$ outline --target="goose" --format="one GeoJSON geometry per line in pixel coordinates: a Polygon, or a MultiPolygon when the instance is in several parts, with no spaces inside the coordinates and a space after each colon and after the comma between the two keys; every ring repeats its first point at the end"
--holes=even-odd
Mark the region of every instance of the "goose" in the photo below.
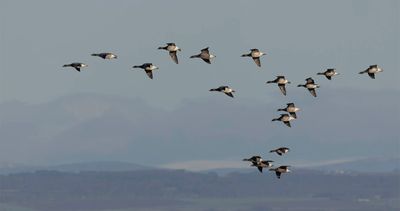
{"type": "Polygon", "coordinates": [[[369,78],[375,79],[375,74],[381,72],[383,72],[383,69],[379,67],[379,66],[375,64],[376,65],[371,65],[365,70],[358,73],[360,74],[369,73],[367,74],[371,77],[369,78]]]}
{"type": "Polygon", "coordinates": [[[112,53],[94,53],[90,55],[93,56],[97,56],[104,59],[116,59],[118,58],[117,55],[116,55],[112,53]]]}
{"type": "Polygon", "coordinates": [[[168,51],[171,58],[176,64],[178,64],[177,51],[181,51],[181,50],[178,46],[177,47],[175,43],[166,43],[166,46],[162,47],[158,47],[158,49],[168,50],[166,51],[168,51]]]}
{"type": "Polygon", "coordinates": [[[258,169],[261,174],[263,172],[263,168],[269,168],[273,166],[272,163],[273,162],[275,161],[269,160],[259,160],[261,161],[255,164],[253,162],[252,166],[256,166],[258,169]]]}
{"type": "Polygon", "coordinates": [[[340,74],[337,72],[336,73],[336,69],[332,68],[327,69],[325,72],[320,72],[316,74],[319,75],[325,75],[325,77],[329,80],[331,80],[333,76],[338,75],[340,74]]]}
{"type": "Polygon", "coordinates": [[[258,50],[260,49],[250,49],[251,52],[247,54],[242,54],[241,58],[242,57],[252,57],[252,58],[258,67],[261,67],[260,57],[264,55],[265,55],[267,54],[260,51],[258,50]]]}
{"type": "Polygon", "coordinates": [[[306,79],[306,84],[302,85],[304,84],[299,84],[298,87],[303,87],[307,88],[312,95],[312,96],[317,97],[316,92],[316,90],[314,89],[321,87],[317,84],[315,84],[314,80],[310,77],[306,79]]]}
{"type": "Polygon", "coordinates": [[[200,54],[194,55],[189,58],[199,58],[203,59],[206,63],[211,64],[211,59],[216,57],[216,56],[209,53],[209,47],[202,49],[200,54]]]}
{"type": "Polygon", "coordinates": [[[277,110],[278,111],[284,111],[289,113],[292,117],[297,118],[296,112],[300,110],[297,106],[296,108],[294,103],[287,103],[286,106],[287,104],[286,108],[282,108],[277,110]]]}
{"type": "Polygon", "coordinates": [[[281,121],[286,125],[289,127],[291,127],[290,121],[294,120],[295,118],[287,114],[280,114],[282,115],[278,118],[272,119],[272,121],[281,121]]]}
{"type": "Polygon", "coordinates": [[[286,147],[282,147],[272,150],[270,150],[270,153],[276,152],[277,154],[281,156],[286,153],[289,152],[290,149],[286,147]]]}
{"type": "Polygon", "coordinates": [[[231,88],[227,86],[219,86],[221,87],[211,89],[208,91],[215,91],[222,92],[229,96],[233,98],[234,97],[232,93],[233,93],[236,91],[231,88]]]}
{"type": "Polygon", "coordinates": [[[159,68],[151,63],[145,63],[141,65],[136,65],[132,67],[135,68],[139,68],[144,69],[146,73],[150,79],[153,79],[153,75],[152,71],[156,69],[160,69],[159,68]]]}
{"type": "Polygon", "coordinates": [[[88,67],[88,66],[87,64],[75,62],[76,63],[72,63],[63,65],[63,67],[71,67],[75,68],[79,73],[81,70],[81,68],[88,67]]]}
{"type": "Polygon", "coordinates": [[[289,167],[291,166],[279,166],[279,167],[271,169],[269,170],[271,171],[275,171],[277,178],[280,179],[282,173],[289,173],[290,171],[289,167]]]}
{"type": "Polygon", "coordinates": [[[268,84],[269,83],[277,83],[282,93],[282,94],[286,96],[286,90],[285,86],[286,84],[290,84],[291,82],[286,79],[285,80],[285,76],[275,76],[278,77],[274,80],[265,82],[268,84]]]}
{"type": "Polygon", "coordinates": [[[257,155],[253,156],[249,158],[244,158],[243,161],[248,161],[250,162],[254,165],[258,164],[262,159],[261,156],[257,155]]]}

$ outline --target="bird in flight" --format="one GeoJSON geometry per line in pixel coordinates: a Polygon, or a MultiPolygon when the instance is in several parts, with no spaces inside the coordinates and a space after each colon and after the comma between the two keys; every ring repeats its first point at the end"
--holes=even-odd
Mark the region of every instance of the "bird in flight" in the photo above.
{"type": "Polygon", "coordinates": [[[110,59],[108,60],[112,59],[116,59],[118,58],[117,55],[116,55],[112,53],[94,53],[92,54],[91,55],[91,56],[95,56],[105,59],[110,59]]]}
{"type": "Polygon", "coordinates": [[[384,72],[382,71],[384,70],[377,65],[371,65],[365,70],[358,73],[361,74],[367,73],[370,77],[370,78],[375,79],[375,74],[380,72],[384,72]]]}
{"type": "Polygon", "coordinates": [[[177,51],[181,51],[181,50],[178,46],[177,47],[175,43],[166,43],[166,46],[160,47],[157,48],[159,49],[166,50],[168,51],[171,58],[176,64],[180,63],[178,62],[177,51]]]}
{"type": "Polygon", "coordinates": [[[209,53],[209,47],[208,47],[203,49],[202,48],[201,53],[200,53],[196,55],[191,56],[190,58],[200,58],[204,61],[209,64],[211,64],[211,59],[216,57],[216,56],[209,53]]]}
{"type": "Polygon", "coordinates": [[[339,73],[335,71],[337,70],[333,68],[330,68],[328,69],[324,72],[320,72],[316,74],[319,75],[325,75],[325,77],[329,80],[331,80],[333,76],[339,75],[339,73]]]}
{"type": "Polygon", "coordinates": [[[224,93],[229,96],[233,98],[233,96],[234,98],[233,93],[236,91],[234,90],[228,86],[219,86],[221,87],[211,89],[208,91],[216,91],[224,93]]]}
{"type": "Polygon", "coordinates": [[[282,121],[286,126],[291,127],[290,121],[294,120],[295,118],[287,114],[280,114],[282,115],[278,118],[272,119],[272,121],[282,121]]]}
{"type": "Polygon", "coordinates": [[[307,88],[312,95],[312,96],[317,97],[316,90],[314,89],[321,87],[317,84],[315,84],[314,80],[310,77],[306,79],[304,80],[306,80],[306,84],[299,84],[298,87],[303,87],[307,88]]]}
{"type": "Polygon", "coordinates": [[[88,66],[87,64],[75,62],[76,63],[72,63],[63,65],[63,67],[71,67],[75,68],[79,73],[81,70],[81,68],[88,67],[88,66]]]}
{"type": "Polygon", "coordinates": [[[156,69],[160,69],[159,68],[151,63],[145,63],[141,65],[136,65],[132,67],[135,68],[140,68],[144,70],[150,79],[153,79],[153,75],[152,71],[156,69]]]}
{"type": "Polygon", "coordinates": [[[297,118],[296,112],[300,110],[297,106],[296,108],[294,103],[287,103],[287,106],[284,108],[279,109],[276,111],[284,111],[289,113],[292,117],[297,118]]]}
{"type": "Polygon", "coordinates": [[[282,93],[282,94],[286,96],[286,90],[285,86],[286,84],[290,84],[291,82],[286,79],[285,80],[285,76],[277,76],[275,80],[265,82],[268,84],[269,83],[277,83],[282,93]]]}
{"type": "Polygon", "coordinates": [[[246,54],[242,54],[241,58],[242,57],[252,57],[252,58],[258,67],[261,67],[260,57],[264,55],[265,55],[267,54],[260,51],[258,50],[260,49],[253,48],[255,49],[250,49],[250,53],[246,54]]]}

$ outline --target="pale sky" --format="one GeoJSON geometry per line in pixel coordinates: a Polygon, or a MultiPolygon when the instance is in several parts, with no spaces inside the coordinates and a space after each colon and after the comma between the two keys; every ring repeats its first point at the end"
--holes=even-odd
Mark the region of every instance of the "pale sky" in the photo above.
{"type": "Polygon", "coordinates": [[[2,0],[0,9],[0,118],[0,160],[8,162],[61,163],[92,160],[122,160],[152,165],[165,165],[193,160],[234,160],[252,153],[264,153],[260,148],[287,145],[298,147],[298,153],[293,155],[292,160],[339,160],[351,157],[367,157],[378,151],[380,156],[395,156],[399,151],[398,121],[400,112],[399,59],[399,10],[399,1],[376,1],[358,0],[324,1],[318,0],[294,1],[154,1],[26,1],[2,0]],[[288,102],[296,102],[303,110],[291,129],[270,120],[278,116],[276,110],[288,102]],[[280,95],[278,87],[264,83],[277,75],[284,75],[293,83],[287,87],[288,96],[280,95]],[[295,86],[311,75],[321,87],[315,100],[307,91],[295,86]],[[168,42],[174,42],[183,49],[178,54],[180,65],[174,64],[166,52],[156,49],[168,42]],[[251,59],[239,57],[252,48],[258,48],[268,54],[261,59],[262,67],[258,68],[251,59]],[[131,66],[151,62],[160,67],[154,74],[154,80],[150,80],[143,71],[133,70],[131,66]],[[216,57],[210,65],[198,59],[188,59],[207,46],[216,57]],[[229,85],[237,91],[233,100],[221,94],[207,91],[221,85],[229,85]],[[385,69],[373,79],[358,73],[374,63],[385,69]],[[330,81],[315,74],[328,68],[335,68],[342,74],[330,81]],[[109,62],[89,55],[97,52],[113,52],[120,57],[109,62]],[[71,68],[62,68],[63,63],[84,62],[90,66],[79,73],[71,68]],[[314,147],[323,150],[334,149],[340,151],[313,154],[306,150],[314,147]],[[142,159],[150,152],[156,156],[158,160],[142,159]],[[99,127],[110,129],[105,134],[97,135],[99,127]],[[109,138],[97,142],[99,136],[109,134],[109,138]],[[221,145],[213,146],[216,140],[221,140],[221,145]],[[341,149],[350,143],[352,149],[341,149]],[[128,112],[150,114],[141,116],[128,112]],[[96,126],[97,121],[108,125],[96,126]]]}

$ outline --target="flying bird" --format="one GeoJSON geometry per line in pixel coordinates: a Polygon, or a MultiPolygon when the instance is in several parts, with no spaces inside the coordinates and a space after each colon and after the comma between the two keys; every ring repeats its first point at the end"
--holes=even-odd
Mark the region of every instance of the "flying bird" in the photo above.
{"type": "Polygon", "coordinates": [[[140,68],[144,70],[150,79],[153,79],[153,75],[152,71],[156,69],[160,69],[159,68],[151,63],[145,63],[141,65],[136,65],[132,67],[135,68],[140,68]]]}
{"type": "Polygon", "coordinates": [[[282,94],[286,96],[286,90],[285,86],[286,84],[290,84],[291,82],[286,79],[285,80],[285,76],[276,76],[278,77],[274,80],[265,82],[268,84],[269,83],[277,83],[282,93],[282,94]]]}
{"type": "Polygon", "coordinates": [[[252,166],[256,166],[260,173],[264,172],[263,171],[263,168],[269,168],[273,166],[272,163],[273,162],[275,161],[269,160],[261,160],[260,162],[254,165],[253,163],[252,166]]]}
{"type": "Polygon", "coordinates": [[[316,74],[319,75],[325,75],[325,77],[329,80],[331,80],[333,76],[339,75],[339,73],[335,71],[337,70],[333,68],[330,68],[328,69],[324,72],[320,72],[316,74]]]}
{"type": "Polygon", "coordinates": [[[221,87],[211,89],[208,91],[216,91],[224,93],[229,96],[233,98],[233,96],[234,98],[233,93],[236,91],[231,88],[227,86],[219,86],[221,87]]]}
{"type": "Polygon", "coordinates": [[[204,59],[202,60],[206,62],[206,63],[211,64],[211,59],[216,57],[216,56],[209,53],[209,47],[202,49],[200,54],[194,55],[189,58],[199,58],[204,59]]]}
{"type": "Polygon", "coordinates": [[[277,178],[279,179],[281,178],[281,174],[284,173],[289,173],[290,171],[289,167],[291,166],[279,166],[279,167],[271,169],[269,170],[271,171],[275,171],[277,178]]]}
{"type": "Polygon", "coordinates": [[[158,49],[168,50],[166,51],[168,51],[171,58],[177,65],[178,63],[177,51],[181,51],[181,50],[178,46],[177,47],[175,43],[166,43],[166,46],[162,47],[158,47],[158,49]]]}
{"type": "Polygon", "coordinates": [[[77,63],[72,63],[63,65],[63,67],[71,67],[75,68],[79,73],[81,70],[81,68],[88,67],[88,65],[83,63],[79,63],[75,62],[77,63]]]}
{"type": "Polygon", "coordinates": [[[369,78],[375,79],[375,74],[380,72],[384,72],[382,71],[384,70],[377,65],[371,65],[365,70],[358,73],[360,74],[369,73],[367,74],[371,77],[369,78]]]}
{"type": "Polygon", "coordinates": [[[317,97],[316,92],[316,90],[314,89],[321,87],[317,84],[315,84],[314,80],[310,77],[306,79],[306,84],[299,84],[298,87],[303,87],[307,88],[312,95],[312,96],[317,97]]]}
{"type": "Polygon", "coordinates": [[[260,57],[264,55],[265,55],[267,54],[260,51],[257,49],[250,49],[251,52],[247,54],[242,54],[241,58],[242,57],[252,57],[252,58],[258,67],[261,67],[260,57]]]}
{"type": "Polygon", "coordinates": [[[282,121],[286,126],[291,127],[290,121],[294,120],[295,118],[287,114],[280,114],[282,115],[278,118],[272,119],[272,121],[282,121]]]}
{"type": "Polygon", "coordinates": [[[91,54],[91,56],[95,56],[105,59],[116,59],[118,58],[117,55],[116,55],[112,53],[95,53],[91,54]]]}
{"type": "Polygon", "coordinates": [[[252,163],[253,165],[257,165],[262,159],[261,156],[255,155],[257,156],[253,156],[249,158],[244,158],[243,161],[248,161],[252,163]]]}
{"type": "Polygon", "coordinates": [[[289,152],[290,149],[286,147],[282,147],[272,150],[270,150],[270,153],[276,152],[277,154],[281,156],[286,153],[289,152]]]}
{"type": "Polygon", "coordinates": [[[284,111],[289,113],[292,117],[297,118],[296,112],[300,110],[297,106],[296,108],[294,103],[287,103],[287,104],[286,108],[282,108],[277,110],[278,111],[284,111]]]}

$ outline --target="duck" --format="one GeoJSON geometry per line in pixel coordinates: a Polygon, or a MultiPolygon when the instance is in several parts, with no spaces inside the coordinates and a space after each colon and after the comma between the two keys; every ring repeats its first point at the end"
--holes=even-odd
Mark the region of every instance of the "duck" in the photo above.
{"type": "Polygon", "coordinates": [[[270,171],[275,171],[277,178],[279,179],[281,178],[281,174],[283,173],[287,173],[291,172],[289,168],[291,166],[278,166],[280,167],[270,169],[270,171]]]}
{"type": "Polygon", "coordinates": [[[376,64],[375,65],[371,65],[365,70],[358,73],[360,74],[369,73],[367,74],[371,77],[369,78],[375,79],[375,74],[381,72],[383,72],[383,69],[381,68],[376,64]]]}
{"type": "Polygon", "coordinates": [[[232,97],[233,99],[233,96],[234,98],[233,93],[236,91],[234,90],[228,86],[219,86],[221,87],[211,89],[208,91],[215,91],[222,92],[224,93],[230,97],[232,97]]]}
{"type": "Polygon", "coordinates": [[[282,93],[282,94],[286,96],[286,90],[285,86],[286,84],[290,84],[291,82],[286,79],[285,80],[285,76],[276,76],[276,79],[271,81],[267,81],[266,83],[268,84],[269,83],[277,83],[282,93]]]}
{"type": "Polygon", "coordinates": [[[175,43],[166,43],[166,46],[160,47],[157,48],[159,49],[166,50],[168,51],[171,58],[176,64],[180,63],[178,62],[177,51],[181,51],[181,50],[178,46],[177,47],[175,43]]]}
{"type": "Polygon", "coordinates": [[[244,158],[243,161],[248,161],[250,162],[254,165],[256,165],[262,160],[261,156],[257,155],[253,156],[249,158],[244,158]]]}
{"type": "Polygon", "coordinates": [[[277,154],[281,156],[286,153],[289,152],[290,149],[286,147],[282,147],[272,150],[270,150],[270,153],[276,152],[277,154]]]}
{"type": "Polygon", "coordinates": [[[88,67],[88,65],[83,63],[75,62],[76,63],[64,64],[63,67],[71,67],[75,68],[79,73],[81,70],[81,68],[88,67]]]}
{"type": "Polygon", "coordinates": [[[209,53],[209,47],[202,49],[200,54],[194,55],[189,58],[200,58],[204,61],[209,64],[211,64],[211,59],[216,57],[216,56],[209,53]]]}
{"type": "Polygon", "coordinates": [[[295,118],[287,114],[281,114],[279,118],[272,119],[272,121],[282,121],[286,126],[291,127],[290,121],[294,120],[295,118]]]}
{"type": "Polygon", "coordinates": [[[258,50],[260,49],[253,48],[255,49],[250,49],[251,52],[247,54],[242,54],[241,58],[242,57],[252,57],[252,58],[257,66],[260,67],[261,67],[260,57],[264,55],[265,55],[267,54],[260,51],[258,50]]]}
{"type": "Polygon", "coordinates": [[[153,75],[152,71],[156,69],[160,69],[159,68],[151,63],[145,63],[141,65],[136,65],[132,67],[135,68],[139,68],[144,69],[146,73],[150,79],[153,79],[153,75]]]}
{"type": "Polygon", "coordinates": [[[318,72],[317,75],[325,75],[325,77],[329,80],[331,80],[333,76],[339,75],[339,73],[335,71],[337,70],[333,68],[330,68],[328,69],[324,72],[318,72]]]}
{"type": "Polygon", "coordinates": [[[116,59],[118,58],[117,55],[107,52],[109,53],[94,53],[90,55],[93,56],[97,56],[104,59],[116,59]]]}
{"type": "Polygon", "coordinates": [[[286,108],[282,108],[277,110],[278,111],[284,111],[289,113],[292,117],[297,118],[297,116],[296,112],[300,110],[300,108],[296,107],[294,103],[287,103],[286,106],[287,104],[286,108]]]}
{"type": "Polygon", "coordinates": [[[255,164],[253,162],[252,166],[256,166],[260,173],[264,172],[263,171],[263,168],[269,168],[273,166],[272,163],[273,162],[275,161],[269,160],[259,160],[261,161],[255,164]]]}
{"type": "Polygon", "coordinates": [[[316,92],[316,90],[314,89],[321,87],[317,84],[315,84],[314,80],[310,77],[306,79],[304,80],[306,80],[306,84],[299,84],[298,87],[304,87],[308,89],[312,96],[317,97],[316,92]]]}

